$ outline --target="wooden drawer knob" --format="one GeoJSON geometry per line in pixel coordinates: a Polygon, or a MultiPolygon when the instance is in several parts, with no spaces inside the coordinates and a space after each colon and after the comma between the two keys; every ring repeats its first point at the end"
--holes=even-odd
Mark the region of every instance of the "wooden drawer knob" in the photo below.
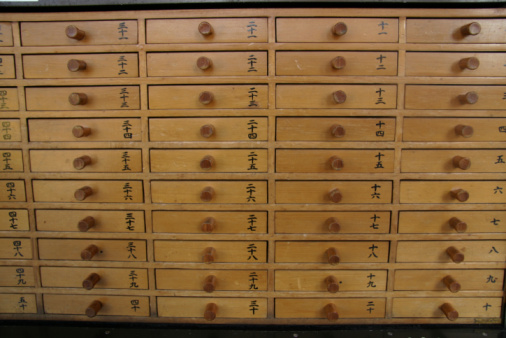
{"type": "Polygon", "coordinates": [[[459,101],[463,104],[474,104],[478,102],[478,95],[476,92],[472,91],[470,92],[465,93],[467,94],[459,95],[458,97],[459,101]]]}
{"type": "Polygon", "coordinates": [[[215,163],[215,161],[214,157],[210,155],[206,155],[200,162],[200,165],[201,169],[206,170],[208,170],[214,167],[215,163]]]}
{"type": "Polygon", "coordinates": [[[84,289],[89,290],[93,289],[96,284],[100,281],[101,277],[96,273],[91,273],[84,281],[83,279],[82,285],[84,289]]]}
{"type": "Polygon", "coordinates": [[[200,23],[198,27],[198,31],[201,32],[199,33],[205,36],[208,36],[213,34],[213,29],[210,23],[204,21],[200,23]]]}
{"type": "Polygon", "coordinates": [[[325,222],[325,228],[331,233],[338,233],[340,230],[340,225],[338,219],[334,217],[329,217],[325,222]]]}
{"type": "Polygon", "coordinates": [[[339,319],[339,314],[338,314],[336,305],[332,303],[328,303],[324,308],[324,311],[327,319],[330,321],[335,321],[339,319]]]}
{"type": "Polygon", "coordinates": [[[465,190],[461,188],[455,188],[450,191],[452,198],[456,199],[461,202],[464,202],[468,200],[469,198],[469,193],[465,190]]]}
{"type": "Polygon", "coordinates": [[[198,98],[200,103],[204,104],[202,105],[207,105],[211,103],[214,99],[214,94],[208,91],[203,91],[205,92],[200,93],[198,98]]]}
{"type": "Polygon", "coordinates": [[[342,36],[346,34],[347,32],[347,25],[343,22],[338,22],[333,26],[331,30],[333,35],[338,36],[342,36]]]}
{"type": "Polygon", "coordinates": [[[98,247],[96,245],[92,244],[81,251],[81,256],[82,260],[90,260],[100,251],[98,247]]]}
{"type": "Polygon", "coordinates": [[[331,265],[335,265],[339,263],[340,261],[340,259],[338,255],[337,249],[333,247],[326,249],[327,260],[331,265]]]}
{"type": "Polygon", "coordinates": [[[331,60],[331,65],[333,69],[339,70],[343,69],[346,65],[346,61],[344,57],[340,56],[338,56],[331,60]]]}
{"type": "Polygon", "coordinates": [[[208,247],[204,249],[204,250],[202,258],[204,263],[209,263],[207,264],[214,262],[216,258],[216,250],[212,247],[208,247]]]}
{"type": "Polygon", "coordinates": [[[214,198],[215,194],[215,190],[211,187],[206,187],[201,191],[200,198],[203,202],[209,202],[214,198]]]}
{"type": "Polygon", "coordinates": [[[218,306],[214,303],[208,303],[205,308],[204,314],[204,318],[208,321],[213,321],[216,317],[218,309],[218,306]]]}
{"type": "Polygon", "coordinates": [[[209,293],[215,291],[217,280],[216,276],[212,275],[208,275],[204,280],[203,290],[209,293]]]}
{"type": "Polygon", "coordinates": [[[86,166],[91,164],[92,162],[92,158],[86,155],[83,155],[73,160],[73,167],[78,170],[81,170],[85,168],[86,166]]]}
{"type": "Polygon", "coordinates": [[[452,305],[448,303],[444,303],[444,304],[440,306],[440,308],[441,310],[450,321],[455,321],[459,316],[458,312],[454,309],[452,305]]]}
{"type": "Polygon", "coordinates": [[[74,137],[79,138],[85,137],[90,135],[91,133],[91,128],[78,125],[72,128],[72,133],[74,137]]]}
{"type": "Polygon", "coordinates": [[[84,232],[88,231],[91,228],[95,226],[95,221],[94,217],[90,216],[88,216],[78,222],[78,227],[79,231],[84,232]]]}
{"type": "Polygon", "coordinates": [[[473,22],[461,27],[461,33],[465,36],[474,35],[478,35],[481,31],[481,26],[480,24],[476,22],[473,22]]]}
{"type": "Polygon", "coordinates": [[[460,156],[454,156],[452,160],[453,166],[460,169],[465,170],[469,169],[471,165],[471,162],[469,158],[460,156]]]}
{"type": "Polygon", "coordinates": [[[84,93],[71,93],[68,98],[70,104],[75,106],[78,105],[84,105],[87,103],[88,99],[87,95],[84,93]]]}
{"type": "Polygon", "coordinates": [[[332,156],[329,160],[329,162],[331,169],[338,171],[342,169],[343,167],[343,160],[340,158],[336,156],[332,156]]]}
{"type": "Polygon", "coordinates": [[[212,217],[208,217],[203,221],[201,225],[201,229],[203,232],[210,233],[215,230],[216,223],[215,219],[212,217]]]}
{"type": "Polygon", "coordinates": [[[451,246],[447,248],[446,252],[453,262],[458,263],[462,263],[460,262],[464,261],[464,254],[458,250],[458,249],[453,246],[451,246]]]}
{"type": "Polygon", "coordinates": [[[338,138],[340,138],[344,136],[345,134],[345,130],[343,126],[341,125],[335,124],[331,126],[330,131],[332,136],[338,138]]]}
{"type": "Polygon", "coordinates": [[[72,59],[67,62],[67,67],[69,71],[74,72],[82,71],[86,69],[87,65],[85,61],[76,59],[72,59]]]}
{"type": "Polygon", "coordinates": [[[66,27],[65,32],[65,33],[67,37],[75,40],[82,40],[85,36],[85,31],[81,30],[75,26],[74,25],[70,25],[66,27]]]}
{"type": "Polygon", "coordinates": [[[198,58],[196,64],[198,68],[202,70],[206,70],[212,67],[212,61],[210,58],[202,56],[198,58]]]}
{"type": "Polygon", "coordinates": [[[335,103],[340,104],[345,102],[347,97],[345,92],[341,90],[339,90],[332,93],[333,100],[334,98],[335,103]]]}
{"type": "Polygon", "coordinates": [[[202,137],[207,138],[211,137],[215,132],[215,128],[214,126],[210,124],[206,124],[200,128],[200,133],[202,137]]]}
{"type": "Polygon", "coordinates": [[[479,67],[480,63],[478,58],[474,57],[468,57],[470,58],[465,58],[460,60],[459,63],[459,67],[462,69],[475,70],[479,67]]]}
{"type": "Polygon", "coordinates": [[[465,232],[467,229],[467,223],[466,223],[462,221],[458,218],[456,217],[452,217],[449,221],[450,226],[458,232],[461,233],[465,232]]]}
{"type": "Polygon", "coordinates": [[[102,309],[103,305],[100,301],[96,300],[95,300],[86,308],[85,313],[87,316],[91,318],[96,316],[101,309],[102,309]]]}
{"type": "Polygon", "coordinates": [[[77,201],[82,201],[86,199],[89,196],[93,194],[93,192],[92,188],[88,186],[81,187],[83,188],[78,189],[74,192],[74,196],[77,201]]]}
{"type": "Polygon", "coordinates": [[[331,190],[329,193],[329,198],[331,202],[335,203],[339,203],[342,199],[342,195],[338,188],[331,190]]]}
{"type": "Polygon", "coordinates": [[[461,290],[461,286],[452,276],[448,275],[449,276],[445,276],[442,281],[445,285],[452,293],[456,293],[460,291],[461,290]]]}
{"type": "Polygon", "coordinates": [[[325,280],[325,285],[326,283],[328,292],[333,293],[335,293],[339,291],[339,281],[333,276],[327,276],[325,280]]]}
{"type": "Polygon", "coordinates": [[[458,125],[455,127],[455,131],[456,135],[466,137],[464,138],[468,138],[472,136],[474,132],[474,130],[472,126],[464,125],[458,125]]]}

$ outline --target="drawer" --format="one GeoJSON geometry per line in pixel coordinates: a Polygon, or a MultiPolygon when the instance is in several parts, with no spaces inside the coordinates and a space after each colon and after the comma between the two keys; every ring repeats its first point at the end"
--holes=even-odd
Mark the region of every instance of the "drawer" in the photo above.
{"type": "MultiPolygon", "coordinates": [[[[16,77],[15,68],[14,56],[12,55],[0,55],[0,78],[3,79],[12,79],[16,77]]],[[[2,27],[0,22],[0,33],[2,27]]],[[[2,44],[0,41],[0,45],[2,44]]],[[[0,35],[1,37],[1,32],[0,35]]]]}
{"type": "Polygon", "coordinates": [[[383,204],[392,202],[392,181],[293,181],[276,181],[276,203],[285,204],[293,203],[314,204],[327,204],[332,203],[351,204],[355,203],[362,204],[383,204]]]}
{"type": "Polygon", "coordinates": [[[150,313],[149,297],[135,295],[127,296],[95,295],[73,295],[67,294],[63,295],[55,294],[43,294],[44,309],[44,313],[49,314],[78,315],[85,315],[89,317],[102,316],[139,316],[148,317],[150,313]]]}
{"type": "Polygon", "coordinates": [[[268,108],[268,85],[249,84],[247,85],[185,85],[181,86],[177,85],[155,85],[148,86],[149,109],[249,109],[268,108]]]}
{"type": "Polygon", "coordinates": [[[505,53],[486,53],[464,52],[439,52],[435,53],[431,52],[406,52],[406,76],[426,76],[449,77],[458,77],[462,76],[467,77],[479,76],[494,77],[506,77],[506,67],[504,67],[505,53]]]}
{"type": "Polygon", "coordinates": [[[223,43],[227,42],[234,43],[244,43],[267,42],[267,18],[197,18],[195,19],[148,19],[146,22],[146,42],[155,44],[166,43],[223,43]]]}
{"type": "Polygon", "coordinates": [[[128,77],[138,77],[138,55],[135,53],[110,53],[108,54],[69,54],[47,55],[23,55],[23,69],[25,78],[103,78],[128,77]]]}
{"type": "Polygon", "coordinates": [[[3,87],[1,88],[0,89],[0,111],[15,111],[19,110],[18,96],[18,92],[17,88],[11,88],[3,87]]]}
{"type": "Polygon", "coordinates": [[[44,267],[40,267],[41,279],[41,283],[43,287],[58,288],[83,288],[87,290],[96,289],[120,289],[141,290],[148,289],[148,276],[147,269],[125,268],[106,268],[96,267],[92,268],[54,267],[44,267]]]}
{"type": "Polygon", "coordinates": [[[390,229],[390,220],[391,216],[390,212],[290,212],[275,212],[275,232],[283,234],[304,234],[311,233],[320,234],[343,233],[389,233],[390,229]]]}
{"type": "Polygon", "coordinates": [[[123,210],[119,211],[109,210],[44,210],[40,209],[35,211],[35,215],[37,227],[37,231],[71,232],[75,232],[79,231],[84,232],[123,232],[132,233],[145,232],[144,211],[123,210]]]}
{"type": "Polygon", "coordinates": [[[33,142],[42,141],[61,142],[82,141],[86,142],[101,141],[141,141],[141,123],[140,118],[131,118],[123,119],[118,118],[114,119],[28,119],[29,139],[33,142]]]}
{"type": "Polygon", "coordinates": [[[37,202],[57,202],[64,203],[68,202],[95,203],[143,203],[143,181],[110,181],[96,180],[92,181],[72,180],[32,180],[34,199],[37,202]]]}
{"type": "Polygon", "coordinates": [[[78,21],[56,22],[21,22],[21,38],[23,46],[70,46],[103,45],[137,44],[137,20],[117,20],[113,21],[78,21]]]}
{"type": "Polygon", "coordinates": [[[23,172],[23,161],[22,150],[4,149],[0,150],[1,156],[1,161],[0,168],[1,172],[7,173],[12,172],[23,172]]]}
{"type": "Polygon", "coordinates": [[[182,52],[160,53],[147,53],[147,70],[148,76],[154,77],[167,76],[237,76],[267,76],[267,52],[257,51],[235,52],[206,52],[182,52]]]}
{"type": "Polygon", "coordinates": [[[26,201],[25,188],[25,184],[24,180],[0,180],[0,202],[22,202],[26,201]]]}
{"type": "Polygon", "coordinates": [[[193,141],[210,142],[233,141],[267,141],[267,130],[268,122],[266,117],[222,118],[205,117],[201,118],[149,118],[149,127],[150,141],[193,141]]]}
{"type": "Polygon", "coordinates": [[[473,241],[467,240],[465,241],[462,240],[458,241],[399,241],[397,251],[397,262],[424,262],[447,263],[476,262],[504,262],[506,258],[506,241],[478,240],[473,241]]]}
{"type": "Polygon", "coordinates": [[[161,240],[154,240],[154,257],[156,262],[182,262],[205,263],[267,263],[267,241],[183,241],[161,240]]]}
{"type": "Polygon", "coordinates": [[[368,42],[373,43],[398,42],[398,20],[387,18],[340,18],[279,18],[276,20],[277,42],[337,42],[341,43],[350,42],[368,42]]]}
{"type": "Polygon", "coordinates": [[[13,39],[11,22],[0,22],[0,46],[13,46],[13,39]]]}
{"type": "Polygon", "coordinates": [[[404,118],[403,141],[427,142],[425,141],[444,142],[499,142],[506,141],[506,118],[404,118]]]}
{"type": "Polygon", "coordinates": [[[31,172],[98,172],[102,173],[109,172],[125,173],[142,172],[142,157],[140,149],[120,149],[112,150],[84,149],[75,149],[71,150],[30,150],[31,172]]]}
{"type": "Polygon", "coordinates": [[[299,291],[310,292],[329,292],[331,293],[353,291],[386,291],[387,270],[294,270],[277,270],[275,273],[275,287],[276,291],[282,291],[295,292],[299,291]]]}
{"type": "Polygon", "coordinates": [[[252,234],[267,233],[267,212],[263,211],[251,211],[247,212],[231,211],[174,211],[156,210],[152,212],[153,232],[158,233],[194,233],[198,234],[205,233],[228,234],[252,234]]]}
{"type": "Polygon", "coordinates": [[[183,150],[173,149],[150,149],[150,162],[151,172],[204,172],[208,173],[217,172],[241,172],[248,173],[267,172],[267,149],[187,149],[183,150]]]}
{"type": "Polygon", "coordinates": [[[334,298],[330,299],[320,298],[297,299],[281,298],[275,298],[275,318],[294,318],[309,319],[313,318],[322,319],[327,319],[330,321],[335,321],[340,319],[363,318],[385,318],[385,313],[386,303],[385,298],[334,298]]]}
{"type": "Polygon", "coordinates": [[[281,76],[302,76],[306,75],[311,76],[393,76],[397,75],[397,52],[383,52],[385,51],[371,52],[337,51],[328,51],[308,52],[304,51],[290,52],[281,51],[276,53],[276,75],[281,76]]]}
{"type": "Polygon", "coordinates": [[[217,291],[267,291],[267,270],[197,270],[175,269],[156,269],[156,288],[164,290],[188,290],[212,292],[217,291]]]}
{"type": "Polygon", "coordinates": [[[2,293],[0,296],[0,313],[8,313],[21,314],[25,313],[30,314],[37,314],[37,309],[36,298],[35,294],[25,294],[27,293],[19,294],[6,294],[2,293]]]}
{"type": "Polygon", "coordinates": [[[503,19],[470,18],[458,19],[417,19],[411,18],[407,20],[407,29],[406,39],[408,43],[502,43],[506,43],[506,38],[503,33],[506,28],[506,25],[503,19]]]}
{"type": "Polygon", "coordinates": [[[72,110],[103,110],[140,109],[140,98],[138,86],[103,86],[99,87],[25,87],[27,110],[38,110],[42,111],[53,110],[59,111],[72,110]]]}
{"type": "Polygon", "coordinates": [[[0,259],[8,259],[23,260],[32,259],[33,256],[32,251],[32,243],[30,238],[0,238],[0,259]]]}
{"type": "Polygon", "coordinates": [[[357,85],[353,84],[313,85],[295,84],[297,85],[285,85],[281,84],[276,86],[276,108],[284,108],[343,109],[394,109],[398,106],[396,102],[397,96],[397,85],[357,85]]]}
{"type": "Polygon", "coordinates": [[[35,285],[33,268],[28,266],[0,266],[0,287],[34,287],[35,285]]]}
{"type": "Polygon", "coordinates": [[[29,225],[28,210],[24,209],[0,209],[0,231],[29,231],[29,225]]]}
{"type": "Polygon", "coordinates": [[[21,141],[21,132],[20,123],[19,119],[0,119],[1,127],[2,125],[1,133],[0,142],[17,142],[21,141]]]}
{"type": "Polygon", "coordinates": [[[63,256],[65,260],[100,261],[127,261],[131,262],[138,261],[146,261],[146,240],[119,240],[85,239],[39,239],[39,258],[43,260],[61,260],[63,256]]]}
{"type": "Polygon", "coordinates": [[[506,220],[506,211],[495,211],[401,211],[399,214],[399,233],[419,233],[423,234],[430,233],[435,233],[454,234],[459,232],[476,233],[501,233],[506,232],[506,223],[502,220],[506,220]]]}
{"type": "Polygon", "coordinates": [[[214,298],[192,297],[157,297],[158,312],[158,316],[162,317],[181,318],[187,317],[194,318],[201,318],[210,321],[223,318],[267,318],[267,298],[214,298]]]}
{"type": "Polygon", "coordinates": [[[252,204],[267,203],[267,181],[151,181],[151,195],[153,203],[205,203],[218,204],[222,203],[241,204],[252,204]]]}
{"type": "Polygon", "coordinates": [[[336,142],[359,141],[371,141],[375,142],[386,141],[393,141],[395,138],[395,118],[349,118],[343,117],[321,118],[287,117],[277,117],[276,138],[277,141],[332,141],[336,142]]]}
{"type": "Polygon", "coordinates": [[[460,109],[464,110],[487,109],[506,109],[506,104],[504,97],[504,93],[506,93],[506,86],[476,85],[471,86],[457,85],[406,85],[405,104],[405,109],[460,109]]]}
{"type": "Polygon", "coordinates": [[[278,149],[276,152],[276,172],[303,173],[335,173],[336,175],[340,173],[373,173],[388,172],[393,173],[394,169],[394,151],[383,149],[359,150],[333,149],[317,150],[319,149],[278,149]]]}
{"type": "Polygon", "coordinates": [[[450,291],[454,293],[461,291],[501,291],[503,288],[504,274],[504,270],[396,270],[395,275],[394,290],[433,291],[450,291]]]}
{"type": "Polygon", "coordinates": [[[489,204],[502,203],[506,203],[506,193],[504,193],[503,188],[506,188],[506,181],[400,181],[400,203],[485,203],[489,204]]]}
{"type": "Polygon", "coordinates": [[[383,263],[388,262],[389,246],[389,241],[276,241],[276,246],[275,263],[325,263],[333,265],[344,263],[383,263]]]}

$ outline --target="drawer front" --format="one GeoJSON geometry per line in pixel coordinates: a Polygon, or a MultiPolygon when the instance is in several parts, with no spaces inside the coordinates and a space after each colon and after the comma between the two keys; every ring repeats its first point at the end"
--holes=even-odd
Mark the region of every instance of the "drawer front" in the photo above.
{"type": "Polygon", "coordinates": [[[275,318],[313,318],[335,320],[336,317],[343,319],[356,318],[384,318],[386,303],[385,298],[351,298],[327,299],[323,298],[317,299],[299,299],[277,298],[275,301],[275,318]],[[334,305],[336,314],[328,314],[326,310],[329,303],[334,305]]]}
{"type": "Polygon", "coordinates": [[[4,314],[24,314],[22,313],[31,314],[37,314],[37,307],[36,298],[35,294],[28,294],[24,293],[22,294],[0,294],[0,313],[4,314]]]}
{"type": "Polygon", "coordinates": [[[146,241],[142,240],[108,240],[86,239],[39,239],[39,257],[43,260],[61,260],[63,256],[67,260],[83,260],[90,261],[87,259],[83,259],[82,255],[88,258],[91,256],[91,261],[126,261],[130,262],[141,261],[146,261],[146,241]],[[90,254],[84,254],[83,251],[91,252],[93,250],[89,248],[93,244],[98,250],[94,255],[90,254]]]}
{"type": "Polygon", "coordinates": [[[114,21],[79,21],[57,22],[21,22],[21,37],[23,46],[70,46],[103,45],[137,44],[137,20],[118,20],[114,21]],[[70,38],[67,33],[71,36],[70,38]]]}
{"type": "Polygon", "coordinates": [[[443,304],[447,303],[451,305],[458,313],[459,318],[475,317],[480,318],[498,318],[498,323],[500,322],[499,318],[501,314],[502,303],[501,298],[413,298],[394,298],[392,311],[393,317],[422,318],[445,318],[445,315],[440,308],[443,304]]]}
{"type": "Polygon", "coordinates": [[[278,18],[276,22],[277,38],[277,42],[334,42],[338,43],[353,42],[369,42],[373,43],[398,42],[398,19],[376,18],[278,18]]]}
{"type": "Polygon", "coordinates": [[[32,244],[31,239],[27,238],[0,238],[0,259],[6,259],[25,260],[32,259],[33,256],[32,251],[32,244]]]}
{"type": "Polygon", "coordinates": [[[104,86],[100,87],[25,87],[27,110],[39,110],[43,111],[52,110],[60,111],[71,110],[125,110],[140,109],[140,98],[138,86],[104,86]]]}
{"type": "MultiPolygon", "coordinates": [[[[18,93],[17,89],[15,88],[11,88],[3,87],[1,88],[0,89],[0,111],[15,111],[19,110],[18,93]]],[[[3,129],[5,128],[2,124],[3,129]]],[[[5,133],[4,129],[3,132],[4,133],[5,133]]]]}
{"type": "Polygon", "coordinates": [[[0,287],[35,287],[34,272],[33,267],[25,266],[0,266],[0,287]]]}
{"type": "Polygon", "coordinates": [[[245,212],[233,211],[229,212],[215,211],[167,211],[157,210],[152,212],[153,232],[158,233],[193,233],[200,234],[205,233],[228,234],[250,234],[267,233],[267,212],[261,211],[253,211],[245,212]]]}
{"type": "Polygon", "coordinates": [[[84,149],[72,150],[30,150],[31,172],[71,172],[75,173],[82,172],[97,172],[101,173],[110,172],[125,173],[142,172],[142,159],[141,150],[130,149],[112,150],[84,149]]]}
{"type": "Polygon", "coordinates": [[[141,141],[141,123],[139,118],[133,118],[121,119],[29,119],[28,124],[30,141],[70,142],[75,141],[89,142],[98,141],[141,141]]]}
{"type": "Polygon", "coordinates": [[[75,295],[43,294],[44,312],[48,314],[79,315],[86,315],[88,306],[89,308],[94,301],[99,301],[102,305],[96,316],[132,316],[136,317],[141,316],[146,317],[150,315],[149,297],[138,296],[136,295],[128,296],[82,295],[75,295]]]}
{"type": "Polygon", "coordinates": [[[23,55],[23,68],[25,78],[104,78],[127,77],[138,77],[138,55],[135,53],[119,53],[115,54],[82,54],[36,55],[23,55]]]}
{"type": "Polygon", "coordinates": [[[13,46],[12,26],[11,22],[0,22],[0,46],[13,46]]]}
{"type": "Polygon", "coordinates": [[[29,231],[29,225],[28,210],[24,209],[0,209],[0,231],[29,231]]]}
{"type": "Polygon", "coordinates": [[[267,291],[267,270],[195,270],[173,269],[156,269],[156,288],[164,290],[188,290],[212,292],[217,291],[267,291]],[[214,275],[214,280],[210,277],[214,275]]]}
{"type": "Polygon", "coordinates": [[[184,241],[154,240],[154,251],[155,261],[160,262],[183,262],[206,263],[267,263],[267,242],[263,241],[184,241]]]}
{"type": "Polygon", "coordinates": [[[0,171],[5,173],[14,172],[23,172],[23,161],[22,150],[3,149],[5,150],[0,150],[1,158],[0,171]]]}
{"type": "Polygon", "coordinates": [[[24,180],[0,180],[0,202],[22,202],[26,201],[25,184],[24,180]]]}
{"type": "Polygon", "coordinates": [[[148,76],[156,77],[165,76],[248,76],[267,76],[267,52],[251,51],[245,52],[183,52],[161,53],[147,53],[147,68],[148,76]]]}
{"type": "Polygon", "coordinates": [[[276,108],[287,108],[354,109],[393,109],[397,107],[396,99],[397,93],[397,85],[342,85],[338,84],[330,85],[287,85],[279,84],[276,89],[276,108]]]}
{"type": "Polygon", "coordinates": [[[244,43],[267,42],[267,18],[203,18],[201,19],[148,19],[146,22],[146,37],[147,43],[152,43],[157,44],[164,43],[168,44],[175,43],[224,43],[222,42],[244,43]]]}
{"type": "MultiPolygon", "coordinates": [[[[1,133],[0,142],[17,142],[21,141],[21,132],[20,123],[19,119],[0,119],[0,123],[2,128],[1,133]]],[[[1,107],[1,102],[0,105],[1,107]]]]}
{"type": "MultiPolygon", "coordinates": [[[[0,55],[0,79],[12,79],[16,77],[15,71],[15,67],[14,56],[12,55],[0,55]]],[[[2,42],[0,42],[0,45],[2,45],[2,42]]],[[[1,27],[1,22],[0,25],[1,27]]]]}

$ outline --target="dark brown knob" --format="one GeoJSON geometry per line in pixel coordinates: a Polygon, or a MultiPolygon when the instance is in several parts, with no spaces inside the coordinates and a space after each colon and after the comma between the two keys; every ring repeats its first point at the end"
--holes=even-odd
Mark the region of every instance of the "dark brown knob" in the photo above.
{"type": "Polygon", "coordinates": [[[340,56],[338,56],[331,60],[331,65],[333,69],[339,70],[343,69],[346,65],[346,61],[344,57],[340,56]]]}
{"type": "Polygon", "coordinates": [[[335,265],[339,263],[340,261],[340,257],[339,259],[338,253],[336,248],[331,247],[326,250],[327,260],[331,265],[335,265]]]}
{"type": "Polygon", "coordinates": [[[215,194],[215,190],[211,187],[206,187],[201,191],[200,198],[203,202],[209,202],[214,198],[215,194]]]}
{"type": "Polygon", "coordinates": [[[209,293],[215,291],[217,280],[216,276],[212,275],[208,275],[204,280],[203,290],[209,293]]]}
{"type": "Polygon", "coordinates": [[[72,59],[67,62],[67,67],[69,71],[74,72],[85,70],[87,66],[86,62],[82,60],[74,59],[72,59]]]}
{"type": "Polygon", "coordinates": [[[471,23],[461,27],[461,32],[464,36],[473,35],[478,35],[481,31],[481,26],[480,24],[476,22],[473,22],[471,23]]]}
{"type": "Polygon", "coordinates": [[[470,58],[465,58],[460,60],[459,63],[459,67],[462,69],[475,70],[479,67],[480,63],[478,58],[474,57],[468,57],[470,58]]]}
{"type": "Polygon", "coordinates": [[[455,188],[450,191],[452,198],[456,199],[460,202],[464,202],[468,200],[469,198],[469,193],[465,190],[461,188],[455,188]]]}
{"type": "Polygon", "coordinates": [[[329,162],[331,169],[338,171],[342,169],[343,167],[343,160],[340,158],[336,156],[332,156],[329,160],[329,162]]]}
{"type": "Polygon", "coordinates": [[[78,227],[79,231],[84,232],[88,231],[88,230],[94,226],[95,226],[95,221],[94,217],[90,216],[88,216],[78,222],[78,227]]]}
{"type": "Polygon", "coordinates": [[[208,217],[203,221],[201,225],[201,229],[203,232],[210,233],[215,229],[216,223],[215,219],[212,217],[208,217]]]}
{"type": "Polygon", "coordinates": [[[86,308],[85,313],[87,316],[91,318],[96,316],[101,309],[103,305],[100,301],[96,300],[95,300],[86,308]]]}
{"type": "Polygon", "coordinates": [[[92,163],[91,157],[86,155],[83,155],[73,160],[73,167],[78,170],[81,170],[92,163]]]}
{"type": "Polygon", "coordinates": [[[458,125],[455,127],[455,131],[456,135],[466,137],[464,138],[468,138],[472,136],[474,132],[474,130],[472,126],[464,125],[458,125]]]}
{"type": "Polygon", "coordinates": [[[210,155],[206,155],[200,162],[200,165],[201,169],[208,170],[212,168],[214,166],[215,162],[215,161],[214,157],[210,155]]]}
{"type": "Polygon", "coordinates": [[[329,217],[325,222],[325,228],[328,229],[329,232],[334,233],[338,233],[340,230],[340,225],[338,219],[334,217],[329,217]]]}
{"type": "Polygon", "coordinates": [[[340,36],[342,36],[346,34],[347,32],[347,25],[343,22],[338,22],[333,26],[331,32],[332,30],[333,35],[340,36]]]}
{"type": "Polygon", "coordinates": [[[99,248],[96,245],[92,244],[81,251],[81,256],[82,260],[90,260],[99,252],[99,248]]]}
{"type": "Polygon", "coordinates": [[[345,130],[343,126],[341,125],[335,124],[331,126],[330,131],[332,136],[338,138],[340,138],[344,136],[345,134],[345,130]]]}
{"type": "Polygon", "coordinates": [[[331,190],[329,193],[329,198],[331,202],[335,203],[339,203],[342,199],[342,195],[338,188],[331,190]]]}
{"type": "Polygon", "coordinates": [[[463,104],[476,104],[474,103],[478,102],[478,95],[476,92],[472,91],[470,92],[465,93],[467,94],[459,95],[458,97],[459,101],[463,104]]]}
{"type": "Polygon", "coordinates": [[[82,40],[85,36],[85,32],[82,30],[73,25],[70,25],[66,27],[65,32],[66,36],[69,38],[77,40],[82,40]]]}
{"type": "Polygon", "coordinates": [[[86,94],[84,93],[71,93],[68,98],[70,104],[75,106],[76,105],[84,105],[86,104],[88,99],[86,94]]]}
{"type": "Polygon", "coordinates": [[[469,169],[471,165],[471,162],[469,158],[460,156],[454,156],[452,159],[453,166],[460,169],[465,170],[469,169]]]}
{"type": "Polygon", "coordinates": [[[339,281],[333,276],[328,276],[327,278],[326,276],[325,283],[326,283],[328,292],[333,293],[335,293],[339,291],[339,281]]]}
{"type": "Polygon", "coordinates": [[[456,217],[452,217],[449,221],[450,226],[456,230],[457,232],[462,233],[466,231],[467,229],[467,223],[466,223],[462,221],[458,218],[456,217]]]}
{"type": "Polygon", "coordinates": [[[87,197],[93,194],[93,192],[92,188],[88,186],[84,186],[74,192],[74,196],[76,200],[81,201],[85,200],[87,197]]]}
{"type": "Polygon", "coordinates": [[[215,132],[215,128],[213,125],[207,124],[200,128],[200,133],[202,137],[207,138],[211,137],[215,132]]]}
{"type": "Polygon", "coordinates": [[[440,306],[440,308],[441,310],[450,321],[455,321],[459,316],[458,312],[454,309],[452,305],[448,303],[444,303],[444,304],[440,306]]]}
{"type": "Polygon", "coordinates": [[[200,93],[198,98],[200,103],[204,104],[202,105],[207,105],[211,103],[214,99],[214,94],[208,91],[203,91],[205,92],[200,93]]]}
{"type": "Polygon", "coordinates": [[[216,250],[212,247],[208,247],[204,249],[204,250],[202,258],[204,263],[209,263],[207,264],[214,262],[216,258],[216,250]]]}
{"type": "Polygon", "coordinates": [[[339,314],[338,314],[336,305],[332,303],[328,303],[324,308],[324,311],[327,319],[330,321],[335,321],[339,319],[339,314]]]}
{"type": "Polygon", "coordinates": [[[94,273],[91,273],[82,283],[83,288],[87,289],[85,290],[90,290],[94,288],[95,285],[99,282],[101,278],[98,274],[94,273]]]}
{"type": "Polygon", "coordinates": [[[341,90],[340,90],[333,92],[332,95],[335,102],[335,103],[340,104],[345,102],[347,97],[345,92],[341,90]]]}
{"type": "Polygon", "coordinates": [[[73,136],[77,138],[85,137],[90,135],[91,133],[91,128],[78,125],[73,127],[72,132],[73,136]]]}
{"type": "Polygon", "coordinates": [[[464,261],[464,254],[458,250],[458,249],[453,246],[451,246],[447,248],[446,252],[453,262],[458,263],[462,263],[460,262],[464,261]]]}
{"type": "Polygon", "coordinates": [[[204,314],[204,318],[208,321],[213,321],[216,317],[218,309],[218,306],[214,303],[208,303],[205,308],[204,314]]]}
{"type": "Polygon", "coordinates": [[[461,289],[461,285],[451,276],[449,275],[445,277],[442,280],[445,285],[452,293],[456,293],[460,291],[461,289]]]}
{"type": "Polygon", "coordinates": [[[208,69],[212,67],[212,60],[209,58],[203,56],[198,58],[196,64],[199,69],[204,70],[208,69]]]}
{"type": "Polygon", "coordinates": [[[211,35],[213,33],[213,29],[210,23],[204,21],[200,23],[198,27],[198,30],[202,35],[207,36],[211,35]]]}

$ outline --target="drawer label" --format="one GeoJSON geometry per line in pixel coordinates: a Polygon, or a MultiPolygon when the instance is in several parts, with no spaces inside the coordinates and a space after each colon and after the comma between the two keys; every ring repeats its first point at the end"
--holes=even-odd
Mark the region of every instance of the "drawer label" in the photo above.
{"type": "Polygon", "coordinates": [[[4,172],[23,172],[23,167],[22,154],[21,150],[0,150],[1,155],[1,159],[0,170],[4,172]]]}
{"type": "Polygon", "coordinates": [[[24,181],[20,180],[0,180],[0,201],[5,201],[16,202],[25,201],[24,181]]]}
{"type": "Polygon", "coordinates": [[[2,238],[0,241],[0,258],[9,259],[32,259],[31,243],[30,239],[26,238],[2,238]]]}
{"type": "Polygon", "coordinates": [[[117,29],[118,35],[118,40],[128,40],[128,36],[127,35],[129,27],[128,26],[126,22],[120,22],[118,25],[117,29]]]}
{"type": "Polygon", "coordinates": [[[0,313],[17,313],[15,314],[24,313],[37,313],[35,294],[2,294],[0,297],[0,313]]]}
{"type": "Polygon", "coordinates": [[[28,214],[27,210],[18,210],[13,209],[9,210],[0,210],[0,231],[18,231],[29,230],[28,214]]]}
{"type": "Polygon", "coordinates": [[[18,101],[17,89],[15,88],[0,88],[0,110],[19,110],[18,101]]]}

